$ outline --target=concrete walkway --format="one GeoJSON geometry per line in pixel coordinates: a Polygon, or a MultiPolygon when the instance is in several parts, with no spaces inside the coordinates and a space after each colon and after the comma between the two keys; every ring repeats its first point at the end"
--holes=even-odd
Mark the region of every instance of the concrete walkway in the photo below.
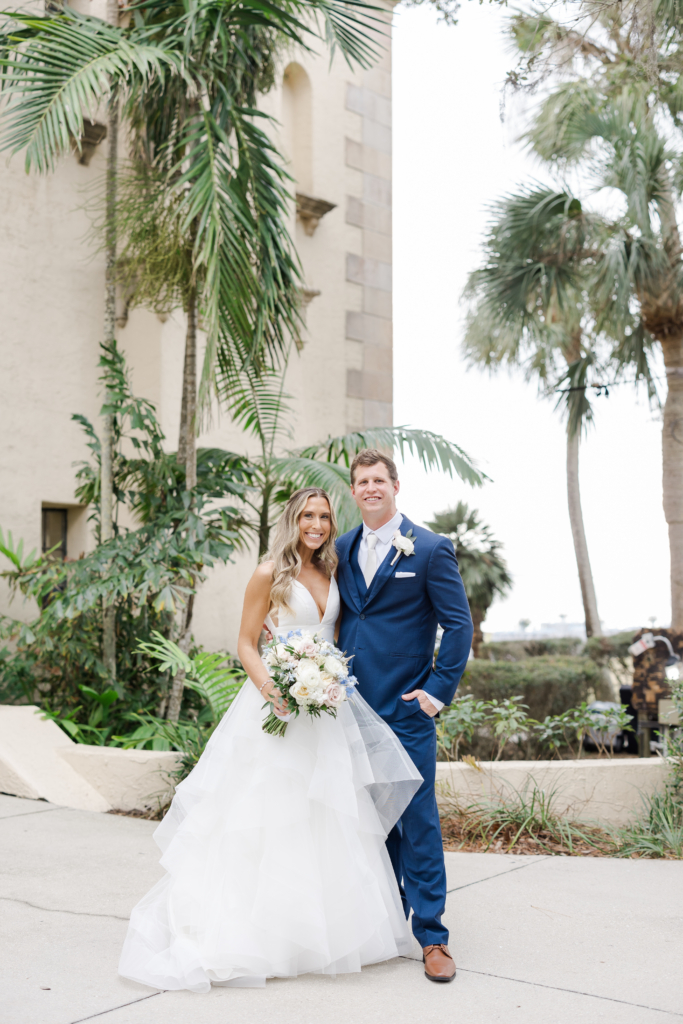
{"type": "Polygon", "coordinates": [[[414,956],[364,969],[361,974],[332,979],[315,976],[268,983],[265,990],[214,989],[210,995],[159,993],[117,978],[116,966],[130,908],[160,876],[152,822],[57,807],[44,802],[0,796],[0,1022],[7,1024],[190,1024],[492,1024],[499,1021],[527,1024],[568,1024],[614,1020],[622,1024],[651,1024],[683,1019],[683,862],[631,861],[447,853],[449,888],[447,919],[459,973],[454,983],[441,987],[425,980],[417,947],[414,956]]]}

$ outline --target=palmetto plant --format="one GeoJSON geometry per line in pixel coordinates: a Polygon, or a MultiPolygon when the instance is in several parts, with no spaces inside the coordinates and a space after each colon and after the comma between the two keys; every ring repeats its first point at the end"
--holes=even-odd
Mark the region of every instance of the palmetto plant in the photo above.
{"type": "Polygon", "coordinates": [[[435,532],[448,536],[453,543],[473,620],[474,632],[472,645],[474,656],[479,657],[479,647],[483,640],[481,626],[492,603],[497,596],[505,596],[513,584],[502,552],[502,544],[495,539],[490,528],[482,522],[477,511],[469,508],[462,500],[455,508],[435,515],[433,521],[426,524],[435,532]]]}
{"type": "Polygon", "coordinates": [[[244,670],[237,666],[227,664],[224,653],[200,651],[193,658],[179,648],[177,644],[157,632],[153,632],[153,641],[138,644],[138,650],[150,657],[157,666],[160,673],[176,676],[182,669],[185,673],[185,685],[200,694],[210,711],[212,724],[217,726],[247,678],[244,670]]]}
{"type": "Polygon", "coordinates": [[[608,333],[615,339],[614,360],[630,376],[647,377],[647,350],[656,344],[660,348],[666,369],[667,388],[662,437],[664,510],[669,530],[671,558],[672,626],[683,629],[683,457],[678,429],[683,415],[683,267],[679,212],[683,183],[681,116],[683,112],[683,12],[677,3],[632,0],[616,5],[587,4],[577,10],[585,18],[576,25],[565,25],[544,12],[521,13],[511,21],[511,32],[532,81],[543,74],[547,96],[533,120],[526,138],[536,154],[561,171],[571,168],[584,173],[596,189],[608,189],[622,199],[624,214],[614,226],[593,290],[599,315],[609,322],[608,333]]]}
{"type": "Polygon", "coordinates": [[[593,419],[588,393],[592,373],[599,372],[600,352],[610,355],[610,346],[602,337],[607,330],[629,337],[631,350],[640,352],[641,370],[649,376],[646,347],[628,310],[609,316],[607,310],[597,311],[592,296],[595,276],[604,258],[604,244],[609,238],[609,227],[597,217],[586,214],[579,200],[566,191],[556,191],[535,185],[497,201],[486,241],[483,265],[471,275],[466,293],[470,306],[464,345],[468,361],[495,371],[504,366],[521,367],[529,379],[536,378],[543,394],[559,391],[558,404],[564,411],[567,423],[566,469],[569,512],[588,637],[602,634],[584,526],[579,485],[579,448],[581,435],[593,419]]]}
{"type": "Polygon", "coordinates": [[[246,672],[239,666],[230,662],[223,653],[201,651],[191,657],[172,641],[155,632],[152,641],[138,644],[138,651],[150,659],[162,676],[183,677],[185,687],[192,689],[203,699],[204,706],[196,721],[164,721],[150,714],[141,717],[139,727],[122,741],[124,746],[147,746],[151,743],[181,752],[180,767],[174,774],[176,783],[182,780],[196,764],[211,736],[247,679],[246,672]]]}

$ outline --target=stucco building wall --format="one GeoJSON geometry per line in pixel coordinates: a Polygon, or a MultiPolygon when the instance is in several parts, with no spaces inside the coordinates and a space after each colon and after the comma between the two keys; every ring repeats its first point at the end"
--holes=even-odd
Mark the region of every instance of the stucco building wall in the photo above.
{"type": "MultiPolygon", "coordinates": [[[[289,53],[279,72],[277,87],[262,100],[262,108],[278,120],[278,142],[287,154],[298,192],[334,205],[314,228],[291,211],[290,226],[304,270],[307,293],[305,345],[300,355],[291,357],[285,387],[291,397],[293,444],[300,445],[366,426],[388,425],[392,420],[391,275],[391,55],[388,35],[378,64],[369,71],[352,72],[338,56],[330,67],[327,54],[289,53]]],[[[88,166],[79,165],[76,155],[66,155],[51,176],[25,175],[21,155],[0,164],[0,317],[3,355],[0,379],[0,526],[31,547],[41,548],[41,508],[49,504],[68,509],[67,557],[76,557],[92,545],[86,512],[74,499],[76,462],[88,456],[81,429],[70,417],[80,412],[99,425],[98,352],[103,320],[103,259],[88,240],[89,220],[84,208],[91,190],[104,173],[107,141],[98,146],[88,166]]],[[[145,309],[132,309],[117,335],[132,371],[134,390],[154,402],[171,450],[178,444],[185,320],[180,310],[163,321],[145,309]]],[[[255,551],[211,572],[196,601],[194,627],[197,640],[209,648],[235,649],[243,591],[257,561],[255,551]]],[[[241,451],[255,451],[255,445],[218,410],[197,443],[241,451]]],[[[5,586],[0,590],[0,612],[29,619],[35,611],[15,601],[10,608],[5,586]]]]}

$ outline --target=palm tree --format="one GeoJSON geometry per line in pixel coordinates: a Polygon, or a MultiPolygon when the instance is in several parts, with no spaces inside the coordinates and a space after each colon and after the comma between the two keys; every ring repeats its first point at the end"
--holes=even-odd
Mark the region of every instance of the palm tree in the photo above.
{"type": "Polygon", "coordinates": [[[435,514],[433,521],[425,524],[433,531],[448,536],[453,543],[461,575],[470,607],[474,629],[472,647],[474,658],[479,657],[479,648],[484,639],[481,627],[489,608],[497,596],[503,597],[510,591],[513,581],[508,571],[507,564],[501,553],[502,544],[493,537],[490,527],[482,522],[477,511],[468,507],[466,503],[460,501],[455,508],[435,514]]]}
{"type": "Polygon", "coordinates": [[[680,72],[683,67],[683,14],[677,4],[633,1],[595,8],[582,26],[567,27],[545,14],[519,14],[511,23],[511,33],[533,81],[538,72],[557,81],[540,108],[526,137],[533,151],[552,166],[586,171],[597,187],[621,194],[626,212],[614,226],[597,274],[594,292],[599,323],[614,340],[613,357],[617,367],[651,384],[647,353],[658,344],[666,367],[667,387],[662,436],[664,513],[668,524],[671,559],[672,627],[683,630],[683,457],[679,425],[683,419],[683,267],[678,205],[682,192],[680,145],[683,102],[680,72]]]}
{"type": "Polygon", "coordinates": [[[599,338],[589,296],[589,279],[601,254],[599,247],[602,224],[585,213],[579,200],[570,194],[534,186],[499,201],[493,208],[493,219],[485,245],[484,265],[471,275],[466,293],[470,306],[464,345],[468,361],[496,370],[505,365],[523,367],[528,378],[535,378],[546,393],[558,390],[567,418],[566,470],[569,513],[588,636],[602,635],[583,519],[579,486],[579,450],[581,433],[592,420],[592,409],[587,395],[589,371],[596,363],[599,338]]]}

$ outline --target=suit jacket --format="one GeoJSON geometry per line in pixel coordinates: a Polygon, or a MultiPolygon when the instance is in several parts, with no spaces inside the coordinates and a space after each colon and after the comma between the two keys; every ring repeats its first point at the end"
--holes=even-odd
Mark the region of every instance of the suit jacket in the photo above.
{"type": "Polygon", "coordinates": [[[376,712],[388,721],[397,720],[420,711],[418,700],[402,701],[402,695],[414,689],[424,689],[445,704],[451,704],[470,653],[473,631],[470,611],[451,540],[417,526],[404,516],[400,529],[404,535],[412,529],[415,547],[412,556],[402,555],[391,565],[397,550],[392,547],[367,588],[358,563],[358,551],[362,534],[362,526],[348,532],[337,540],[339,588],[342,606],[342,619],[338,646],[353,658],[350,668],[358,679],[360,693],[376,712]],[[443,632],[436,668],[432,668],[437,625],[442,626],[443,632]],[[396,572],[414,574],[397,578],[396,572]]]}

